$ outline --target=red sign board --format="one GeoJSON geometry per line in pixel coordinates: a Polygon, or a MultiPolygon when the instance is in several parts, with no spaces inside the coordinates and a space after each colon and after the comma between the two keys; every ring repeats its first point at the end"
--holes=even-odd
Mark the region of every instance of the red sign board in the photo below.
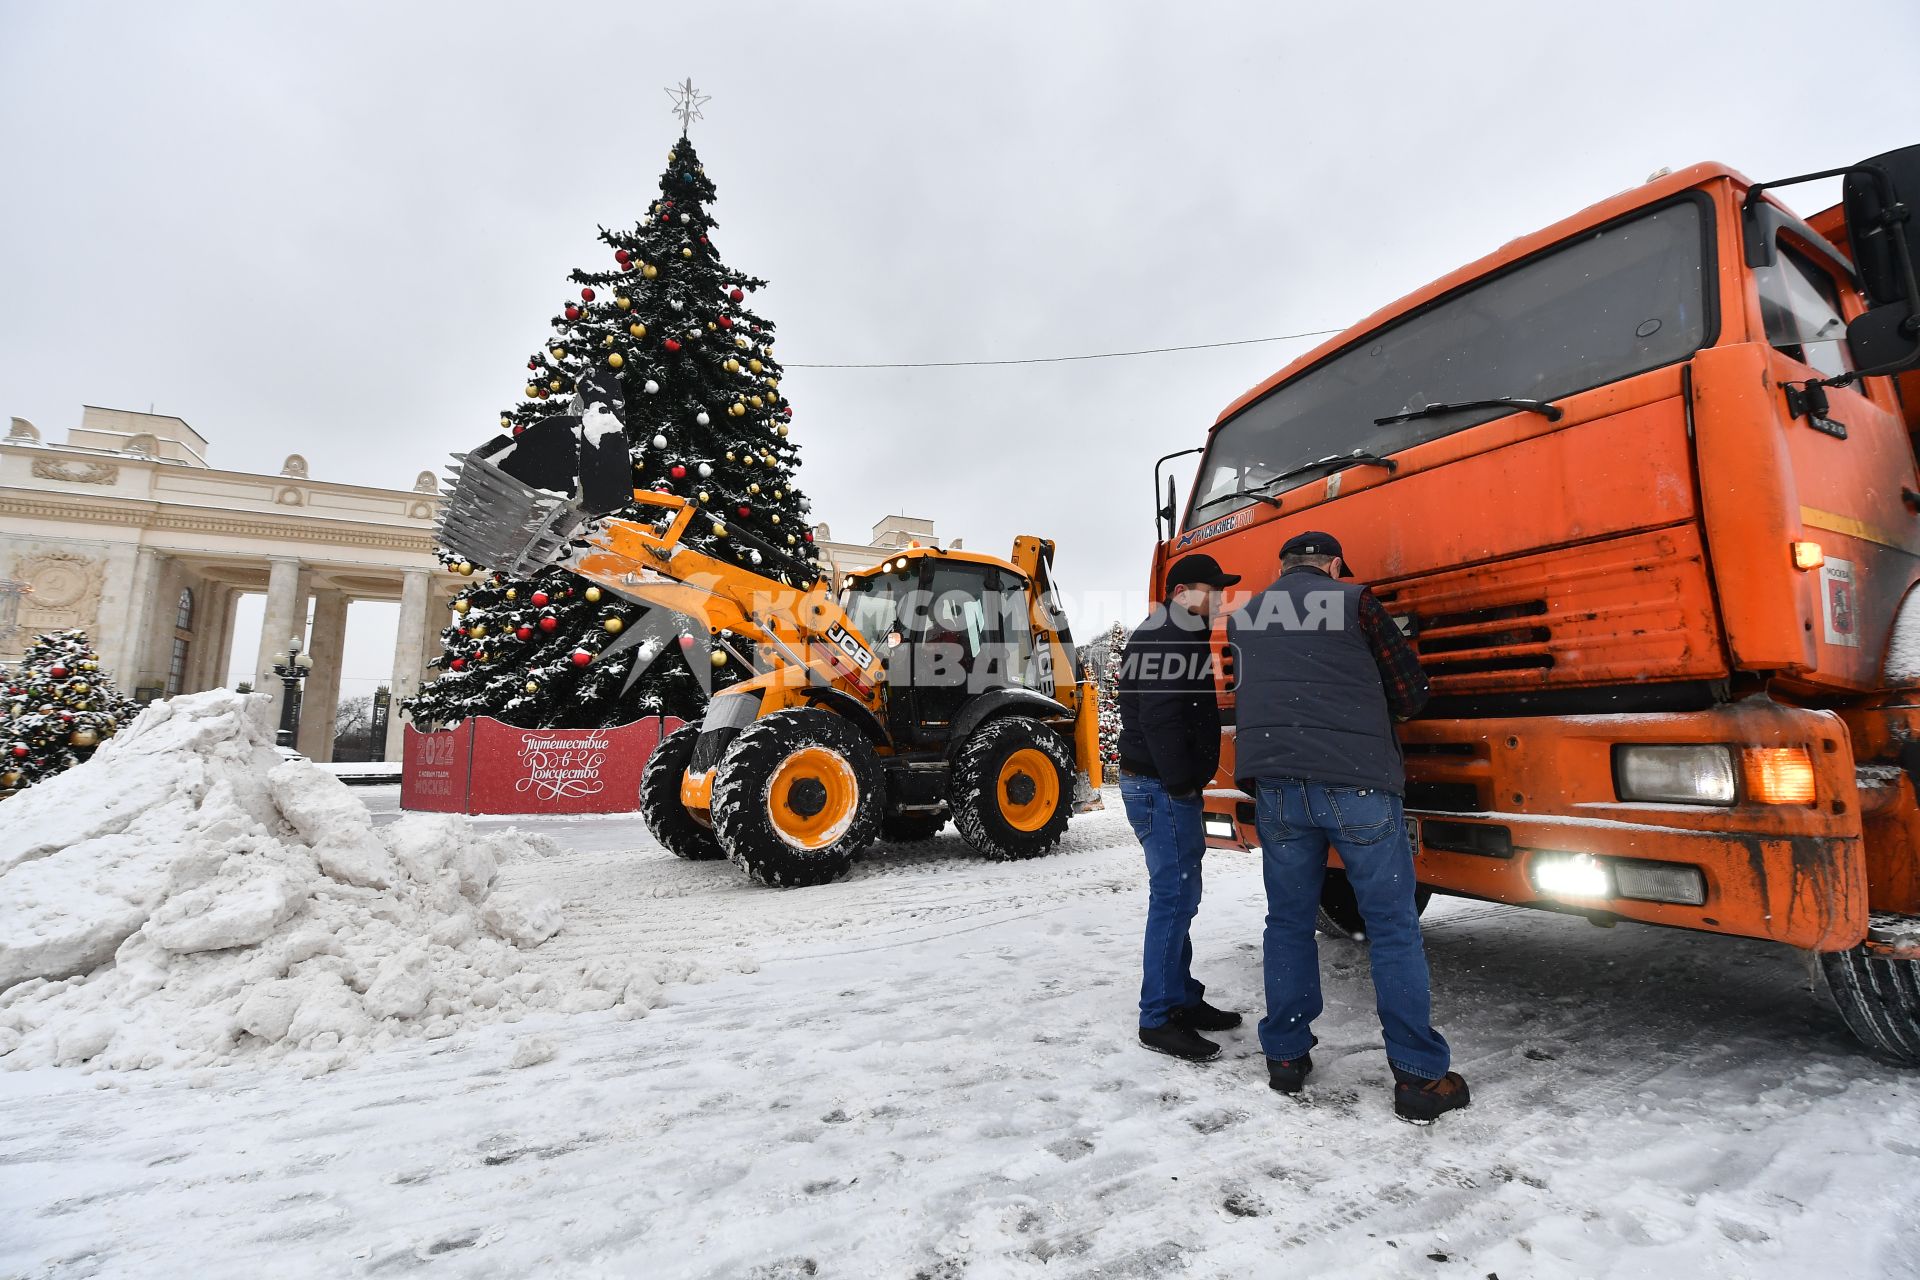
{"type": "Polygon", "coordinates": [[[684,722],[672,717],[649,717],[627,725],[601,729],[519,729],[482,716],[451,730],[425,734],[406,726],[402,808],[485,814],[566,814],[631,812],[637,809],[640,774],[660,739],[684,722]]]}

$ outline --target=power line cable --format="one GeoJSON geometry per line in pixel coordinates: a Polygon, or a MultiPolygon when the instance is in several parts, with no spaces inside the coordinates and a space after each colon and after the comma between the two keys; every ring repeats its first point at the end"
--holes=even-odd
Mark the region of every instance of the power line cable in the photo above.
{"type": "Polygon", "coordinates": [[[1100,360],[1262,344],[1336,334],[1344,329],[1327,329],[1256,338],[1122,351],[1011,359],[980,360],[840,363],[821,363],[783,362],[784,368],[833,369],[942,368],[1022,365],[1100,360]]]}

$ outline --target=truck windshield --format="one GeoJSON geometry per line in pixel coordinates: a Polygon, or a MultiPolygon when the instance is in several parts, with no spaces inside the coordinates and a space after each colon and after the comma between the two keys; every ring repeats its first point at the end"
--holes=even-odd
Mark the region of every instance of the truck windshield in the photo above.
{"type": "Polygon", "coordinates": [[[1705,251],[1710,219],[1704,199],[1684,198],[1562,243],[1496,276],[1466,286],[1391,326],[1368,334],[1252,403],[1213,432],[1185,523],[1190,528],[1252,503],[1246,491],[1284,492],[1327,475],[1325,468],[1273,485],[1284,472],[1332,455],[1363,451],[1383,455],[1514,412],[1510,407],[1475,408],[1382,426],[1373,419],[1441,403],[1517,397],[1549,401],[1687,358],[1709,338],[1705,251]]]}

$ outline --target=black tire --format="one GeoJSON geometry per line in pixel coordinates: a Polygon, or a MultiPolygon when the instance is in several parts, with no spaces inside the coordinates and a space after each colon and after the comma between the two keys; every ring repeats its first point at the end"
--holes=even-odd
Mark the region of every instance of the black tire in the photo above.
{"type": "Polygon", "coordinates": [[[902,844],[926,841],[938,834],[946,825],[948,818],[944,812],[900,811],[886,814],[881,825],[881,838],[885,843],[902,844]]]}
{"type": "Polygon", "coordinates": [[[714,786],[712,816],[720,847],[758,881],[778,888],[826,884],[845,874],[854,858],[879,834],[886,782],[878,756],[858,728],[832,711],[806,708],[779,711],[755,721],[739,734],[720,761],[714,786]]]}
{"type": "Polygon", "coordinates": [[[1058,845],[1071,815],[1074,773],[1072,755],[1061,737],[1037,719],[1007,715],[984,724],[953,753],[949,782],[949,805],[956,828],[972,847],[994,860],[1021,860],[1045,855],[1058,845]]]}
{"type": "Polygon", "coordinates": [[[1871,955],[1863,946],[1840,952],[1821,953],[1821,967],[1829,990],[1849,1030],[1869,1048],[1902,1065],[1920,1066],[1920,962],[1871,955]]]}
{"type": "MultiPolygon", "coordinates": [[[[1343,870],[1330,866],[1326,872],[1317,919],[1318,930],[1327,936],[1365,942],[1365,924],[1353,889],[1343,870]]],[[[1422,914],[1431,898],[1432,890],[1425,886],[1417,886],[1415,893],[1416,915],[1422,914]]]]}
{"type": "Polygon", "coordinates": [[[710,827],[691,816],[680,801],[681,782],[702,729],[696,722],[674,730],[660,742],[644,768],[640,785],[640,812],[646,826],[660,844],[679,858],[698,861],[716,860],[726,856],[710,827]]]}

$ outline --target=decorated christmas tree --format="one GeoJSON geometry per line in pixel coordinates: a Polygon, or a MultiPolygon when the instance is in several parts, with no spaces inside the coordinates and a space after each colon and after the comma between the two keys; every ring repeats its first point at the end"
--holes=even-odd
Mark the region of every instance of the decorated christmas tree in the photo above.
{"type": "Polygon", "coordinates": [[[70,630],[39,635],[30,645],[18,666],[0,673],[0,692],[4,692],[4,719],[0,723],[0,741],[6,748],[0,755],[0,800],[89,759],[101,741],[111,736],[139,710],[99,669],[99,663],[84,631],[70,630]]]}
{"type": "MultiPolygon", "coordinates": [[[[773,355],[774,326],[746,306],[747,295],[766,283],[726,267],[713,240],[715,189],[684,133],[667,156],[658,198],[631,230],[598,232],[611,260],[605,270],[572,272],[576,293],[551,320],[552,335],[529,357],[525,398],[501,415],[502,432],[513,438],[610,413],[629,440],[633,485],[682,496],[698,505],[686,544],[789,584],[803,586],[819,578],[804,496],[793,485],[800,452],[789,440],[792,407],[780,393],[780,368],[773,355]]],[[[745,675],[734,660],[670,623],[561,571],[519,581],[448,557],[455,571],[474,577],[453,600],[455,618],[442,635],[441,674],[406,705],[422,727],[486,714],[523,727],[587,727],[624,723],[649,713],[696,716],[705,697],[690,660],[721,686],[745,675]],[[645,644],[619,638],[638,623],[648,628],[645,644]]]]}

